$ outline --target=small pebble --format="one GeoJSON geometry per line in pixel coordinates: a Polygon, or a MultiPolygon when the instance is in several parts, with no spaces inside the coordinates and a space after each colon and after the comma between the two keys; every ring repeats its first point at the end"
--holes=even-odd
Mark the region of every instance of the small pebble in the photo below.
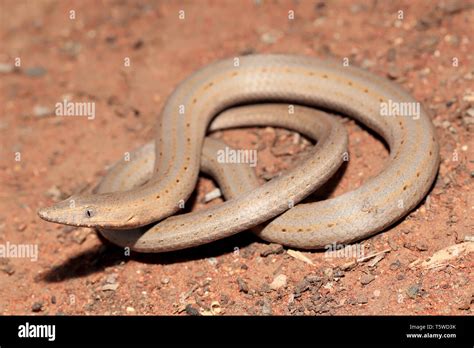
{"type": "Polygon", "coordinates": [[[4,264],[0,265],[0,269],[4,272],[9,275],[13,275],[15,273],[15,269],[14,268],[11,264],[7,263],[8,264],[4,264]]]}
{"type": "Polygon", "coordinates": [[[230,299],[229,300],[229,296],[225,294],[221,294],[220,299],[220,301],[223,305],[227,305],[228,304],[230,299]]]}
{"type": "Polygon", "coordinates": [[[401,75],[402,74],[400,70],[400,69],[393,65],[391,65],[388,69],[387,75],[390,79],[394,80],[398,79],[401,75]]]}
{"type": "Polygon", "coordinates": [[[265,250],[260,253],[260,256],[265,257],[266,257],[273,254],[279,254],[283,253],[284,249],[282,245],[278,244],[270,244],[265,250]]]}
{"type": "Polygon", "coordinates": [[[344,272],[339,268],[335,268],[334,271],[334,275],[333,273],[334,278],[341,278],[345,276],[344,272]]]}
{"type": "Polygon", "coordinates": [[[161,279],[161,283],[164,284],[168,284],[170,281],[171,280],[167,277],[165,277],[161,279]]]}
{"type": "Polygon", "coordinates": [[[39,312],[41,311],[43,307],[43,303],[41,302],[35,302],[32,306],[32,308],[31,308],[33,312],[39,312]]]}
{"type": "Polygon", "coordinates": [[[281,288],[282,288],[286,287],[287,283],[287,276],[283,274],[279,274],[281,275],[276,276],[270,285],[270,288],[275,291],[281,288]]]}
{"type": "Polygon", "coordinates": [[[242,292],[247,293],[249,292],[249,288],[247,283],[241,278],[239,278],[241,277],[237,278],[237,282],[239,287],[239,291],[242,292]]]}
{"type": "Polygon", "coordinates": [[[356,299],[356,302],[360,304],[364,304],[368,303],[368,297],[362,294],[360,295],[358,295],[356,299]]]}
{"type": "Polygon", "coordinates": [[[218,260],[214,257],[211,257],[207,259],[208,263],[214,266],[216,266],[218,264],[218,260]]]}
{"type": "Polygon", "coordinates": [[[119,285],[120,284],[117,283],[113,284],[109,284],[103,285],[100,289],[103,291],[116,291],[119,285]]]}
{"type": "Polygon", "coordinates": [[[363,274],[360,279],[360,281],[362,285],[366,285],[373,281],[375,278],[376,277],[370,274],[363,274]]]}
{"type": "Polygon", "coordinates": [[[428,250],[428,246],[424,243],[423,242],[419,242],[416,244],[416,248],[420,251],[424,251],[428,250]]]}
{"type": "MultiPolygon", "coordinates": [[[[323,269],[323,272],[325,276],[329,279],[331,279],[333,277],[334,271],[332,268],[328,267],[327,267],[323,269]]],[[[308,277],[313,277],[315,276],[308,276],[306,277],[304,277],[308,280],[309,280],[308,277]]]]}
{"type": "Polygon", "coordinates": [[[272,310],[271,301],[268,299],[264,299],[262,309],[262,314],[265,315],[271,315],[273,314],[272,310]]]}
{"type": "Polygon", "coordinates": [[[186,304],[185,310],[186,314],[190,315],[191,316],[200,316],[200,314],[199,310],[194,307],[190,304],[188,304],[187,306],[186,304]]]}
{"type": "Polygon", "coordinates": [[[271,285],[267,283],[263,283],[261,286],[259,291],[262,293],[270,293],[272,290],[270,286],[271,285]]]}
{"type": "Polygon", "coordinates": [[[105,281],[108,284],[115,284],[117,281],[118,274],[114,273],[109,275],[108,275],[105,281]]]}
{"type": "Polygon", "coordinates": [[[309,290],[310,286],[309,282],[305,279],[301,280],[296,286],[294,294],[294,298],[296,298],[300,297],[302,293],[308,290],[309,290]]]}
{"type": "Polygon", "coordinates": [[[417,294],[418,296],[420,292],[420,286],[417,284],[412,284],[406,291],[408,296],[413,299],[416,298],[417,294]]]}
{"type": "Polygon", "coordinates": [[[394,261],[396,262],[391,263],[389,267],[390,269],[390,270],[394,271],[400,268],[401,264],[399,260],[394,261]]]}

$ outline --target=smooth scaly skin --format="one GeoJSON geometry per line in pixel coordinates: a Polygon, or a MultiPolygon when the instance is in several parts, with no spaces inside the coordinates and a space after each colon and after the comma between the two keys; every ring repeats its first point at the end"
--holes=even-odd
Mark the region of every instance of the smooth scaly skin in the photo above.
{"type": "MultiPolygon", "coordinates": [[[[241,57],[239,67],[233,67],[234,60],[222,60],[198,71],[180,85],[169,99],[160,117],[156,148],[157,158],[155,174],[147,184],[131,191],[83,197],[74,197],[74,206],[69,200],[39,211],[40,217],[50,221],[81,226],[99,226],[107,228],[127,228],[144,225],[169,215],[177,210],[180,199],[186,200],[192,191],[197,179],[201,147],[207,126],[213,116],[227,107],[241,103],[250,103],[265,100],[282,101],[323,107],[343,113],[354,118],[380,134],[387,142],[391,151],[391,162],[384,171],[356,190],[323,202],[319,202],[316,211],[314,206],[309,209],[303,205],[293,208],[299,219],[287,220],[284,215],[271,222],[261,233],[262,238],[268,238],[271,230],[277,229],[284,232],[289,245],[304,248],[321,247],[323,241],[331,238],[344,242],[350,242],[370,235],[385,228],[409,212],[424,197],[435,177],[439,162],[439,149],[431,122],[423,107],[418,119],[400,116],[382,117],[379,112],[381,102],[416,102],[413,98],[394,84],[364,71],[312,58],[282,55],[257,55],[241,57]],[[180,105],[184,107],[184,115],[179,114],[180,105]]],[[[253,209],[259,209],[259,202],[249,202],[253,209]]]]}
{"type": "MultiPolygon", "coordinates": [[[[248,164],[218,163],[218,151],[224,149],[226,145],[211,138],[206,138],[202,153],[201,170],[215,178],[225,197],[228,201],[218,206],[209,209],[171,217],[148,229],[144,228],[131,230],[100,230],[105,237],[116,244],[129,247],[133,250],[144,252],[160,252],[181,249],[207,243],[244,230],[260,222],[267,221],[269,216],[275,216],[277,211],[283,212],[314,191],[314,183],[321,182],[320,178],[328,179],[342,163],[347,147],[347,139],[344,128],[336,119],[316,110],[298,106],[292,106],[294,113],[288,115],[289,105],[268,104],[239,107],[230,109],[218,116],[211,125],[210,129],[214,130],[246,126],[271,126],[282,127],[294,130],[314,139],[318,139],[318,143],[309,156],[294,168],[261,187],[253,170],[248,164]],[[321,155],[329,152],[335,154],[327,161],[321,161],[321,155]],[[258,210],[248,202],[258,202],[258,210]],[[313,173],[310,177],[301,174],[307,172],[313,173]],[[269,212],[262,216],[262,211],[269,212]]],[[[99,193],[133,189],[150,178],[153,174],[154,150],[150,143],[135,152],[131,162],[120,162],[113,167],[97,188],[99,193]],[[128,176],[133,172],[133,180],[128,176]]],[[[285,239],[285,233],[277,230],[268,240],[285,239]]],[[[292,209],[283,214],[292,216],[292,209]]]]}

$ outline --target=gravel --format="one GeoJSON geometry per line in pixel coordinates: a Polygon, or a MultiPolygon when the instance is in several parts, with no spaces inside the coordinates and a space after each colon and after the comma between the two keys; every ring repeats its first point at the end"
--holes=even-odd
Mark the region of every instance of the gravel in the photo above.
{"type": "Polygon", "coordinates": [[[249,292],[249,288],[248,285],[241,277],[237,278],[237,282],[239,287],[239,291],[244,293],[248,293],[249,292]]]}
{"type": "Polygon", "coordinates": [[[186,304],[185,310],[186,314],[190,315],[191,316],[199,316],[201,315],[198,309],[194,307],[190,304],[188,304],[187,306],[186,304]]]}
{"type": "Polygon", "coordinates": [[[366,285],[372,282],[375,278],[376,277],[370,274],[363,274],[360,279],[360,281],[362,285],[366,285]]]}
{"type": "Polygon", "coordinates": [[[308,275],[301,281],[296,285],[294,293],[294,298],[297,298],[301,296],[301,294],[309,290],[309,289],[318,290],[322,285],[322,278],[316,275],[308,275]]]}
{"type": "Polygon", "coordinates": [[[272,307],[271,305],[271,301],[269,299],[265,298],[263,301],[262,310],[262,314],[265,315],[272,315],[273,313],[272,307]]]}
{"type": "Polygon", "coordinates": [[[283,274],[281,274],[275,277],[270,285],[270,288],[275,291],[281,288],[282,288],[286,287],[287,283],[287,276],[283,274]]]}
{"type": "Polygon", "coordinates": [[[280,254],[284,252],[284,249],[282,245],[278,244],[270,244],[265,250],[260,253],[260,256],[265,257],[275,254],[280,254]]]}
{"type": "Polygon", "coordinates": [[[408,296],[413,299],[417,297],[420,293],[420,285],[416,284],[412,284],[406,291],[408,296]]]}
{"type": "Polygon", "coordinates": [[[41,311],[43,307],[43,303],[41,302],[35,302],[32,306],[31,308],[32,312],[39,312],[41,311]]]}
{"type": "Polygon", "coordinates": [[[397,260],[390,264],[390,270],[394,271],[399,269],[401,267],[401,263],[397,258],[397,260]]]}

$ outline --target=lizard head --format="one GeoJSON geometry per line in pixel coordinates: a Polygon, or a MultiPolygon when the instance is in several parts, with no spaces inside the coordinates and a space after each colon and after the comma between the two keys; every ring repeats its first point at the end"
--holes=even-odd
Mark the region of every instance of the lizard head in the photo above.
{"type": "Polygon", "coordinates": [[[130,228],[136,226],[134,215],[121,209],[114,209],[112,204],[111,207],[105,207],[100,201],[113,198],[113,194],[101,194],[97,195],[74,195],[67,199],[47,207],[38,209],[38,215],[44,220],[51,222],[75,226],[90,227],[117,228],[130,228]]]}

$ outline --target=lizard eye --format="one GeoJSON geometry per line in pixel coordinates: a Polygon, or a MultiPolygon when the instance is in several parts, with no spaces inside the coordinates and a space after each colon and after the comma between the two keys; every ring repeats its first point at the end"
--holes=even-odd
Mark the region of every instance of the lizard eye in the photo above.
{"type": "Polygon", "coordinates": [[[87,210],[86,208],[85,215],[86,217],[91,218],[94,214],[93,210],[89,208],[87,210]]]}

